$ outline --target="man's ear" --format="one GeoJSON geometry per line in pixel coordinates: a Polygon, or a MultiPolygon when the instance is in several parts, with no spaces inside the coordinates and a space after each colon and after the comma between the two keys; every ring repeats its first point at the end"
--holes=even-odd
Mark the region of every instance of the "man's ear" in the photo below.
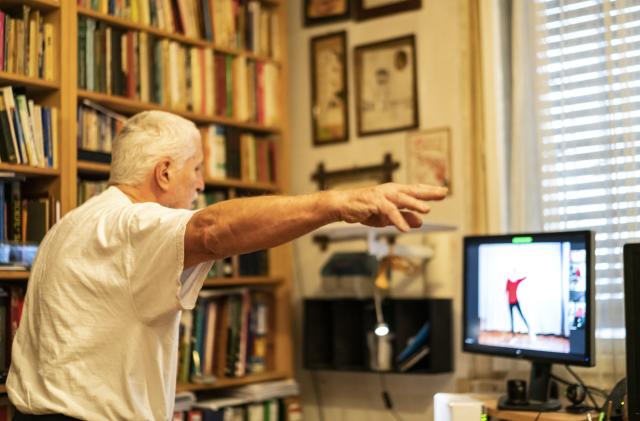
{"type": "Polygon", "coordinates": [[[169,188],[170,182],[170,168],[171,162],[168,158],[164,158],[155,165],[154,170],[154,178],[158,187],[162,190],[166,192],[169,188]]]}

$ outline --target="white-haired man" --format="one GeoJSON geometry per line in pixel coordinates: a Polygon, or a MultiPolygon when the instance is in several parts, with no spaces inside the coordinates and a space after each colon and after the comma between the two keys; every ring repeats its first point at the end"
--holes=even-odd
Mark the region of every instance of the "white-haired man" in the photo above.
{"type": "Polygon", "coordinates": [[[152,111],[138,114],[128,121],[114,142],[109,189],[67,214],[51,229],[43,241],[31,272],[21,323],[13,345],[13,357],[7,384],[9,398],[18,410],[15,420],[167,420],[171,417],[175,394],[178,330],[181,311],[193,307],[212,260],[271,247],[290,241],[325,224],[339,220],[376,226],[392,224],[405,231],[422,223],[418,214],[429,212],[427,200],[442,199],[447,190],[433,187],[392,184],[347,191],[330,191],[298,196],[268,196],[229,200],[198,211],[190,210],[197,193],[204,188],[202,169],[203,154],[199,132],[190,121],[168,113],[152,111]]]}

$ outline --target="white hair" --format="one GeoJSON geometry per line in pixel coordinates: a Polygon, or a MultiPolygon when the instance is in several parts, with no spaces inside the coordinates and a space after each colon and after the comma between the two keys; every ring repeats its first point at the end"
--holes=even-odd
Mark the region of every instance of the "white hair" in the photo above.
{"type": "Polygon", "coordinates": [[[164,111],[145,111],[135,115],[128,120],[114,140],[112,147],[112,160],[109,184],[139,185],[162,158],[170,158],[178,168],[182,168],[186,160],[196,155],[196,140],[200,139],[200,134],[194,123],[182,117],[164,111]]]}

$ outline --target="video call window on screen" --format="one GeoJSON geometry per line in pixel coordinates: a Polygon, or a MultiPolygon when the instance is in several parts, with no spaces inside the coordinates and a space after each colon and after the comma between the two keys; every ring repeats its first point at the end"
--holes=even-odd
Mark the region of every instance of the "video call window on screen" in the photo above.
{"type": "Polygon", "coordinates": [[[588,365],[590,360],[591,327],[589,321],[590,303],[590,240],[586,233],[571,232],[520,236],[498,236],[470,237],[465,240],[465,307],[464,350],[510,356],[537,358],[545,358],[588,365]]]}

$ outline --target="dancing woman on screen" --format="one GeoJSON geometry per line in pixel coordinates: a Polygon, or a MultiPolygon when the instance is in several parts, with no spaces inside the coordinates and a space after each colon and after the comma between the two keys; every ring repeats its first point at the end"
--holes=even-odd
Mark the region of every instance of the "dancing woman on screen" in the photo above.
{"type": "Polygon", "coordinates": [[[517,290],[520,283],[526,279],[525,277],[513,281],[509,278],[507,279],[506,290],[508,295],[508,299],[510,310],[511,332],[513,336],[515,334],[514,325],[514,309],[515,307],[518,311],[527,328],[527,332],[530,332],[530,328],[528,323],[522,312],[518,299],[517,294],[517,290]]]}

